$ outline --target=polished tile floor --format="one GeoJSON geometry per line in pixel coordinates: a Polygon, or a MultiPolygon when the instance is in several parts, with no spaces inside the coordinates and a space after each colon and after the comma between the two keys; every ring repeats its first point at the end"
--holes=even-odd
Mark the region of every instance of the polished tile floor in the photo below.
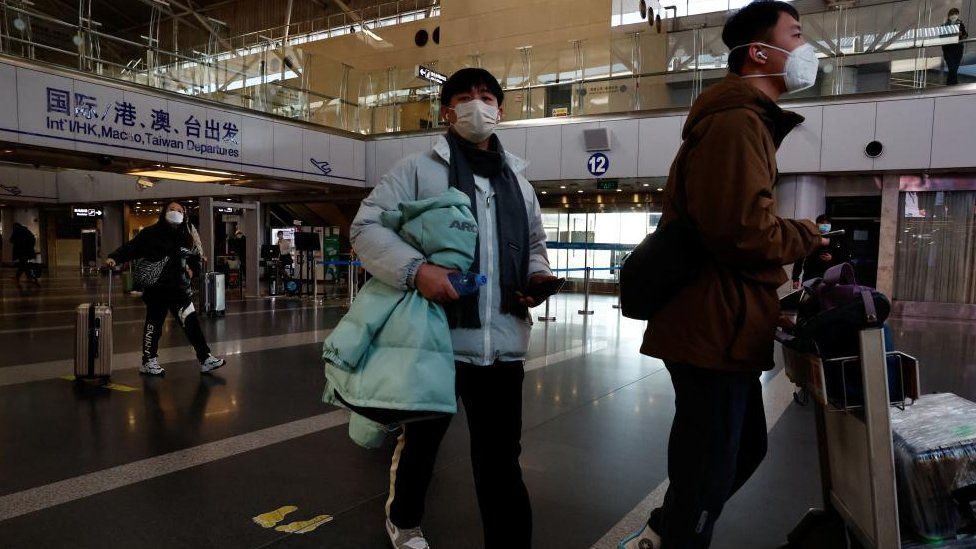
{"type": "MultiPolygon", "coordinates": [[[[0,284],[0,537],[1,547],[279,547],[382,548],[388,546],[382,526],[391,446],[373,452],[357,448],[346,436],[345,413],[321,404],[320,342],[343,314],[340,304],[284,299],[229,299],[227,317],[204,320],[204,331],[215,350],[228,356],[228,365],[214,376],[201,376],[179,329],[168,320],[159,353],[168,371],[165,378],[143,378],[136,372],[143,312],[139,298],[114,292],[116,370],[113,389],[83,389],[61,377],[70,374],[74,336],[74,306],[101,292],[103,280],[62,273],[42,281],[42,287],[18,289],[5,269],[0,284]],[[276,525],[296,524],[291,532],[262,527],[252,518],[286,506],[297,507],[276,525]]],[[[580,296],[566,295],[553,301],[554,324],[535,324],[524,386],[523,466],[534,509],[536,548],[615,547],[615,528],[627,527],[663,489],[667,436],[673,411],[672,389],[662,363],[636,353],[643,324],[621,318],[608,297],[591,299],[592,317],[579,316],[580,296]]],[[[812,410],[791,403],[791,387],[779,368],[763,376],[771,445],[768,458],[754,478],[727,506],[716,530],[714,548],[776,548],[807,509],[820,504],[812,410]]],[[[440,453],[424,525],[434,549],[480,547],[480,534],[463,421],[454,421],[440,453]]],[[[976,400],[976,328],[964,323],[894,320],[897,346],[921,359],[924,392],[951,391],[976,400]]]]}

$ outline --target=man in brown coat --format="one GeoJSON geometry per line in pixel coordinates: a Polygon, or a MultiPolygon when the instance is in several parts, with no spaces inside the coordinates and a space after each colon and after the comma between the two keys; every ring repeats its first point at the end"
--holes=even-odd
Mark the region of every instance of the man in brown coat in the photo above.
{"type": "Polygon", "coordinates": [[[648,323],[641,352],[664,360],[674,385],[676,409],[668,450],[670,484],[662,507],[653,511],[646,527],[620,542],[621,549],[704,548],[710,544],[713,526],[727,500],[753,473],[766,454],[766,430],[760,373],[773,367],[773,338],[779,314],[777,288],[789,280],[782,267],[814,252],[823,242],[815,223],[777,217],[772,193],[777,174],[775,152],[787,133],[804,119],[781,109],[774,103],[782,94],[812,86],[817,76],[817,57],[802,36],[798,13],[788,3],[765,1],[752,3],[727,20],[722,39],[730,49],[728,77],[704,91],[693,105],[683,131],[684,142],[675,159],[665,191],[663,225],[685,214],[702,236],[707,259],[701,275],[675,295],[648,323]]]}

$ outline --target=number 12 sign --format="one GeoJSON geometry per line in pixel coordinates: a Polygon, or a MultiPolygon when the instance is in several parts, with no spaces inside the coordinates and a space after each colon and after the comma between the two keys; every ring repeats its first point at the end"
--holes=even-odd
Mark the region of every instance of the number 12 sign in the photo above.
{"type": "Polygon", "coordinates": [[[591,154],[587,162],[587,167],[590,174],[594,176],[599,176],[605,174],[609,168],[609,159],[604,153],[599,152],[591,154]]]}

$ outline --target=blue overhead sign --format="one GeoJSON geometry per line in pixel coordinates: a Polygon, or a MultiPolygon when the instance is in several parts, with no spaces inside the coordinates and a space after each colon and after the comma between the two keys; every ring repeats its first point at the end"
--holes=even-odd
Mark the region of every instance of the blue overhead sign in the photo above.
{"type": "Polygon", "coordinates": [[[0,65],[0,94],[4,97],[6,109],[0,109],[0,140],[27,145],[48,147],[76,152],[146,160],[159,163],[326,183],[363,182],[365,173],[365,142],[306,125],[249,114],[242,110],[157,91],[83,75],[69,77],[36,67],[26,67],[17,61],[1,60],[0,65]]]}
{"type": "Polygon", "coordinates": [[[609,159],[604,153],[596,152],[591,155],[587,161],[587,168],[590,174],[594,176],[600,176],[605,174],[609,169],[609,159]]]}

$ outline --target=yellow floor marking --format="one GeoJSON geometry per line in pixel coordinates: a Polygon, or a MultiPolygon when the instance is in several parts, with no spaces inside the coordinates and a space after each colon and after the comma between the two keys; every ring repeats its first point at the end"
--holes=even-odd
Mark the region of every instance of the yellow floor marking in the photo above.
{"type": "Polygon", "coordinates": [[[310,532],[314,530],[321,525],[332,521],[333,517],[329,515],[320,515],[305,521],[297,521],[281,526],[276,527],[275,530],[280,532],[302,534],[310,532]]]}
{"type": "Polygon", "coordinates": [[[269,528],[273,527],[284,519],[286,515],[299,509],[295,506],[288,505],[251,518],[257,524],[264,528],[269,528]]]}
{"type": "Polygon", "coordinates": [[[134,387],[129,386],[122,384],[112,383],[108,383],[110,384],[105,385],[106,388],[122,392],[127,392],[138,391],[138,389],[134,387]]]}
{"type": "MultiPolygon", "coordinates": [[[[123,392],[129,392],[138,391],[139,389],[127,385],[115,383],[109,383],[102,386],[103,387],[112,390],[123,392]]],[[[67,375],[66,376],[62,376],[59,378],[69,381],[75,381],[76,379],[75,375],[67,375]]]]}

